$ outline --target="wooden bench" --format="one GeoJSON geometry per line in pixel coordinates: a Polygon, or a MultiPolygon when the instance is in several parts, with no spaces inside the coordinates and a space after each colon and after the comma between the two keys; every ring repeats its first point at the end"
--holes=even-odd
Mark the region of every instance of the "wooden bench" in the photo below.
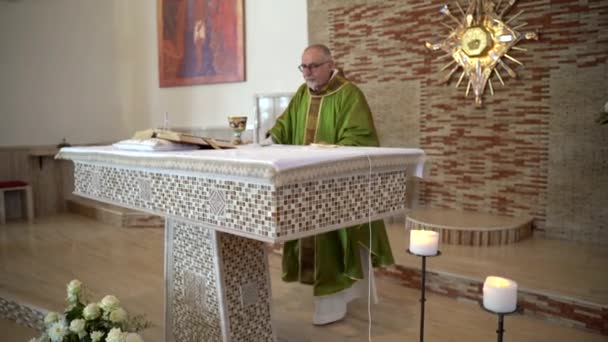
{"type": "Polygon", "coordinates": [[[0,224],[6,224],[6,215],[5,194],[6,192],[15,191],[22,191],[27,215],[27,219],[29,223],[33,223],[34,217],[34,210],[32,190],[30,185],[26,182],[18,180],[11,180],[7,181],[0,181],[0,224]]]}

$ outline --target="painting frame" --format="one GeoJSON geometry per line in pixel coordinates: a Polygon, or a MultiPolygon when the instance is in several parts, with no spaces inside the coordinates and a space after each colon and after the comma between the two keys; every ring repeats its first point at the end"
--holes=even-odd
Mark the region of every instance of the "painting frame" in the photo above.
{"type": "Polygon", "coordinates": [[[245,29],[244,0],[157,0],[158,59],[159,77],[159,87],[185,86],[245,81],[245,29]]]}

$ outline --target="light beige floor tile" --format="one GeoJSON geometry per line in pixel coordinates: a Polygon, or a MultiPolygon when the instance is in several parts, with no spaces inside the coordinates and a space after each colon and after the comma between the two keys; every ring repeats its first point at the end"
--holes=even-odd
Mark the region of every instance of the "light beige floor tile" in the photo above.
{"type": "MultiPolygon", "coordinates": [[[[88,287],[91,298],[98,301],[105,294],[117,295],[128,311],[134,313],[145,313],[155,326],[142,333],[146,341],[163,341],[163,229],[116,228],[74,215],[62,215],[38,220],[38,224],[12,223],[0,227],[0,295],[52,310],[64,309],[65,285],[73,278],[78,278],[88,287]]],[[[368,319],[367,302],[362,299],[350,304],[348,317],[342,322],[317,328],[310,323],[313,309],[311,288],[298,284],[287,284],[280,281],[280,259],[272,254],[270,260],[273,297],[273,316],[279,341],[368,341],[368,319]]],[[[601,298],[606,287],[602,287],[603,276],[587,274],[595,264],[591,257],[607,258],[604,250],[591,247],[588,257],[573,257],[568,261],[556,261],[552,259],[562,253],[545,253],[543,248],[566,248],[570,256],[579,249],[559,243],[533,240],[519,248],[477,252],[442,247],[445,255],[430,262],[429,268],[446,267],[452,272],[475,269],[480,278],[493,267],[488,259],[504,264],[505,269],[516,271],[519,266],[513,263],[540,265],[561,262],[562,267],[568,267],[561,279],[568,282],[572,273],[601,283],[592,287],[586,286],[570,293],[599,293],[601,298]]],[[[495,341],[496,319],[474,304],[461,302],[429,293],[426,308],[426,341],[495,341]]],[[[381,303],[372,307],[372,342],[418,341],[419,313],[419,291],[401,286],[389,279],[377,279],[381,303]]],[[[606,341],[606,337],[522,316],[508,316],[505,322],[505,341],[560,341],[594,342],[606,341]]],[[[513,277],[529,285],[544,285],[544,276],[551,281],[560,274],[557,265],[545,275],[531,275],[522,270],[513,277]]],[[[0,322],[1,341],[26,341],[23,330],[7,322],[0,322]]],[[[399,251],[399,244],[393,243],[397,260],[415,267],[419,261],[399,251]]],[[[547,290],[557,291],[572,286],[580,280],[573,280],[565,285],[545,284],[547,290]]],[[[528,273],[542,271],[544,267],[534,266],[528,273]]],[[[398,227],[389,229],[392,235],[400,235],[398,227]]]]}

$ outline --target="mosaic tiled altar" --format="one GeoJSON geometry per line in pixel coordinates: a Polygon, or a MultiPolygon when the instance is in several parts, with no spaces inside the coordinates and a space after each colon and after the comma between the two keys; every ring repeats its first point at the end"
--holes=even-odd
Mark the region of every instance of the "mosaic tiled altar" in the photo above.
{"type": "Polygon", "coordinates": [[[344,149],[331,152],[293,147],[303,158],[294,157],[287,147],[272,148],[211,153],[198,152],[186,153],[149,154],[120,152],[107,147],[62,149],[59,157],[74,160],[75,193],[85,197],[166,216],[166,332],[168,341],[274,341],[270,314],[270,282],[264,242],[279,242],[312,235],[388,216],[403,211],[406,201],[406,174],[419,174],[425,153],[416,149],[344,149]]]}
{"type": "Polygon", "coordinates": [[[267,241],[282,241],[308,235],[322,227],[333,230],[347,223],[367,222],[368,214],[374,218],[402,211],[405,205],[405,184],[406,170],[393,171],[360,175],[346,175],[333,178],[311,180],[300,183],[277,186],[258,183],[250,180],[222,179],[201,175],[182,175],[75,162],[75,193],[88,197],[202,223],[218,229],[267,241]]]}

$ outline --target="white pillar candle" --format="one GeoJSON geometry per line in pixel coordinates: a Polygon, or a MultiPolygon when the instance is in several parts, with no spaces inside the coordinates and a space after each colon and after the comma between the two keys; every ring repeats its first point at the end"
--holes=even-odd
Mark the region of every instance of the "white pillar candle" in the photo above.
{"type": "Polygon", "coordinates": [[[419,255],[428,256],[436,255],[438,251],[438,238],[439,234],[436,232],[428,230],[410,230],[410,245],[409,249],[411,253],[419,255]]]}
{"type": "Polygon", "coordinates": [[[483,291],[483,306],[488,310],[499,313],[506,313],[515,311],[517,304],[517,283],[509,279],[493,276],[488,276],[484,282],[483,291]]]}

